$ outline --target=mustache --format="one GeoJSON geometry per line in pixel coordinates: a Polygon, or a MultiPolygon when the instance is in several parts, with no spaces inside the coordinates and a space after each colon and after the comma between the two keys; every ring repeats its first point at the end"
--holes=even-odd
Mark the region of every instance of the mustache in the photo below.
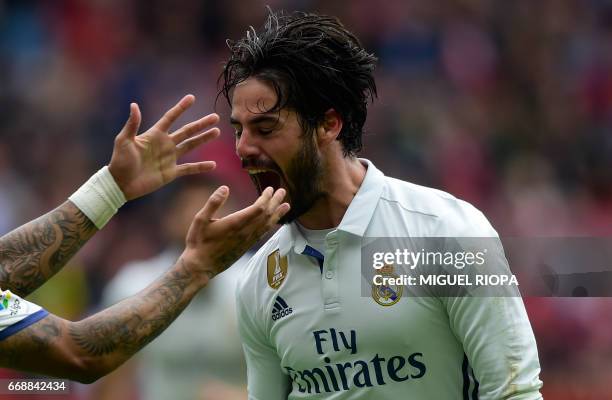
{"type": "Polygon", "coordinates": [[[268,160],[248,159],[241,159],[241,165],[243,169],[246,168],[263,168],[273,170],[279,172],[280,172],[280,170],[278,166],[273,162],[268,160]]]}

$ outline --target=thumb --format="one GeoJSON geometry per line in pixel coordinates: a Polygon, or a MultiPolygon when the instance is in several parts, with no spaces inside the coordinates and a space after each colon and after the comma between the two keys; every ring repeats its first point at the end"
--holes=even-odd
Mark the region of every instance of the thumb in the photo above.
{"type": "Polygon", "coordinates": [[[226,201],[229,196],[229,188],[226,186],[221,186],[211,195],[204,206],[196,215],[196,219],[207,222],[211,220],[215,214],[223,205],[226,201]]]}
{"type": "Polygon", "coordinates": [[[138,132],[140,126],[141,120],[141,114],[137,103],[130,103],[130,113],[128,119],[125,124],[118,136],[125,139],[133,139],[138,132]]]}

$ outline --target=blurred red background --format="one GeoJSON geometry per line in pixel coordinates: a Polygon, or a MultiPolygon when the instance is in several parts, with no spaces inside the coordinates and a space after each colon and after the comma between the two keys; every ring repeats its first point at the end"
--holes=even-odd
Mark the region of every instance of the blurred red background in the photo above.
{"type": "MultiPolygon", "coordinates": [[[[262,25],[268,4],[274,9],[313,11],[338,16],[381,61],[376,74],[380,98],[370,107],[363,156],[372,160],[388,175],[445,190],[480,207],[502,236],[610,236],[612,228],[612,3],[602,0],[505,0],[314,1],[165,1],[74,0],[68,1],[0,1],[0,234],[58,205],[99,167],[109,161],[114,136],[123,125],[131,100],[140,103],[146,127],[186,92],[197,95],[197,104],[182,118],[185,122],[216,109],[222,119],[222,137],[193,158],[214,158],[219,166],[213,179],[230,185],[235,207],[243,206],[255,197],[252,186],[239,169],[226,105],[221,98],[215,107],[217,78],[227,53],[225,38],[240,38],[249,25],[262,25]]],[[[607,387],[612,374],[612,302],[606,298],[525,298],[539,347],[545,398],[559,400],[612,398],[607,387]]],[[[126,206],[119,216],[83,250],[54,287],[32,298],[63,316],[75,319],[98,308],[104,286],[127,260],[150,257],[161,249],[163,240],[159,221],[171,189],[126,206]]],[[[80,387],[73,398],[94,398],[93,389],[80,387]]]]}

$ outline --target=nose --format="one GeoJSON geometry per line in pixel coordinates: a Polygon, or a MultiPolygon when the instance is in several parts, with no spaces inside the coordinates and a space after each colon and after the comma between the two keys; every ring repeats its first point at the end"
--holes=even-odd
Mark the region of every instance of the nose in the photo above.
{"type": "Polygon", "coordinates": [[[236,152],[238,156],[242,159],[255,158],[259,155],[259,148],[255,139],[249,132],[249,131],[244,128],[240,137],[236,139],[236,152]]]}

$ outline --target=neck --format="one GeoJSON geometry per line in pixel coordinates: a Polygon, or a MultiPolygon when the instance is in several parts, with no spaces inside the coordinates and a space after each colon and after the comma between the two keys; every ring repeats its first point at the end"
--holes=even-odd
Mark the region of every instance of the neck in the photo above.
{"type": "Polygon", "coordinates": [[[340,157],[329,160],[324,167],[323,188],[329,188],[323,197],[318,200],[310,210],[298,218],[299,223],[305,228],[316,230],[334,228],[339,225],[345,213],[360,187],[365,177],[366,169],[356,157],[340,157]]]}

